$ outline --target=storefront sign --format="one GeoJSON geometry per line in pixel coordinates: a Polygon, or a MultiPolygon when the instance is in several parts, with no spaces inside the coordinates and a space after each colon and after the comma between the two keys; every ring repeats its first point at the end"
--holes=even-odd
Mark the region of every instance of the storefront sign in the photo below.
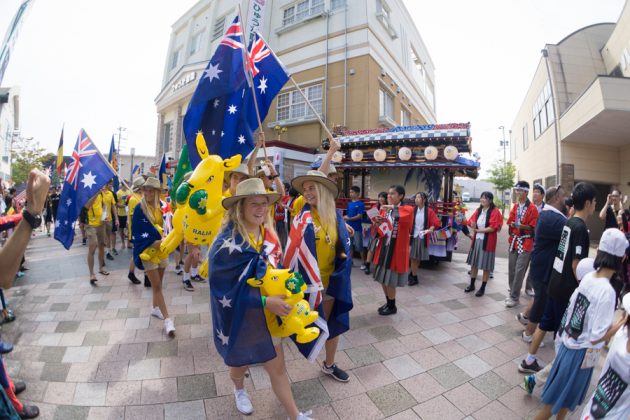
{"type": "Polygon", "coordinates": [[[185,86],[195,80],[196,80],[196,72],[192,71],[194,72],[190,72],[185,75],[178,81],[171,86],[171,92],[174,92],[185,86]]]}
{"type": "Polygon", "coordinates": [[[250,0],[248,13],[246,23],[245,21],[246,26],[248,45],[252,43],[256,32],[263,32],[266,15],[266,7],[269,0],[250,0]]]}

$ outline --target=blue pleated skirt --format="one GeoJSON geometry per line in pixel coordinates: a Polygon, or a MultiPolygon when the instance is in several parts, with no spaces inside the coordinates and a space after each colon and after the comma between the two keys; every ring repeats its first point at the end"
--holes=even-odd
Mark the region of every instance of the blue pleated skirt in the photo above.
{"type": "Polygon", "coordinates": [[[591,380],[593,368],[581,369],[581,365],[585,356],[586,349],[575,350],[567,348],[561,343],[542,393],[541,399],[543,403],[552,406],[552,412],[555,416],[562,408],[568,408],[571,412],[584,401],[591,380]]]}

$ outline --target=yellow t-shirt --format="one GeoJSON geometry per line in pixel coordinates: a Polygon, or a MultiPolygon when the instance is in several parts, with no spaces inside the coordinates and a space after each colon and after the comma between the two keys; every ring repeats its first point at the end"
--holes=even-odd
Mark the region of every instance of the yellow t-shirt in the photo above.
{"type": "Polygon", "coordinates": [[[260,230],[260,234],[258,238],[254,237],[256,236],[248,232],[249,240],[250,244],[257,250],[255,251],[261,252],[264,240],[264,229],[261,225],[260,230]]]}
{"type": "Polygon", "coordinates": [[[305,200],[303,196],[301,195],[294,200],[292,205],[291,216],[294,217],[300,213],[303,208],[305,204],[305,200]]]}
{"type": "Polygon", "coordinates": [[[117,207],[117,212],[118,216],[122,217],[126,217],[127,213],[125,206],[126,197],[130,194],[127,190],[123,191],[122,189],[119,189],[116,194],[117,200],[117,205],[122,205],[122,207],[117,207]]]}
{"type": "Polygon", "coordinates": [[[330,277],[334,269],[334,262],[336,254],[336,246],[338,238],[337,228],[335,226],[331,229],[326,230],[322,228],[318,213],[316,209],[312,209],[311,212],[315,229],[316,243],[316,253],[322,281],[324,288],[328,287],[330,277]]]}
{"type": "Polygon", "coordinates": [[[88,210],[88,225],[91,226],[97,227],[102,224],[102,220],[101,220],[103,212],[103,198],[101,193],[98,193],[96,196],[92,205],[88,210]]]}
{"type": "Polygon", "coordinates": [[[109,191],[106,191],[102,193],[103,199],[102,198],[103,211],[107,212],[107,215],[105,219],[106,222],[111,222],[112,220],[112,211],[114,210],[116,201],[115,200],[113,192],[109,191]]]}

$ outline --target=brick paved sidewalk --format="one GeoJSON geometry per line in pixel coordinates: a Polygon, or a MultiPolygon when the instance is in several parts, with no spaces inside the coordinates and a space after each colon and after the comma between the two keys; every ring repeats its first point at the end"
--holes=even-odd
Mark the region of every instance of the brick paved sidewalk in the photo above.
{"type": "MultiPolygon", "coordinates": [[[[112,275],[99,277],[98,288],[89,285],[85,260],[86,247],[79,244],[67,252],[51,238],[39,236],[32,240],[27,253],[28,273],[6,294],[18,320],[2,326],[3,338],[15,343],[15,350],[4,359],[12,377],[29,384],[21,399],[39,405],[42,419],[217,419],[240,418],[233,401],[231,380],[212,343],[208,284],[195,284],[195,292],[184,291],[171,263],[166,275],[165,297],[177,329],[177,339],[169,339],[162,333],[162,321],[149,316],[152,292],[141,285],[133,285],[126,279],[130,250],[125,250],[106,266],[112,275]]],[[[465,255],[455,254],[454,261],[420,273],[420,287],[399,289],[397,316],[381,317],[375,311],[383,303],[382,288],[356,268],[353,273],[353,292],[355,307],[351,314],[352,329],[342,337],[336,363],[350,373],[350,383],[338,383],[323,374],[318,366],[307,363],[290,344],[285,344],[288,372],[299,409],[312,411],[315,419],[440,419],[510,419],[531,417],[538,407],[540,388],[530,398],[522,387],[522,375],[517,372],[517,364],[528,349],[519,337],[523,327],[513,318],[518,308],[508,310],[502,305],[507,293],[507,260],[498,258],[495,278],[483,299],[462,292],[467,282],[465,255]]],[[[250,418],[286,419],[274,396],[264,370],[256,365],[246,383],[256,411],[250,418]]],[[[553,357],[552,344],[549,337],[539,354],[545,363],[553,357]]]]}

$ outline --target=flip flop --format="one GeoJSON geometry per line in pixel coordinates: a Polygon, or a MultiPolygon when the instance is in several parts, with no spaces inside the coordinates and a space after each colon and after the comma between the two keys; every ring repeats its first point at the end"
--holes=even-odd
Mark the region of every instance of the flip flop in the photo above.
{"type": "Polygon", "coordinates": [[[109,272],[104,269],[100,269],[98,273],[102,275],[105,275],[106,276],[110,274],[109,272]]]}
{"type": "Polygon", "coordinates": [[[95,286],[97,282],[98,281],[96,277],[92,277],[94,278],[90,278],[90,284],[93,286],[95,286]]]}

